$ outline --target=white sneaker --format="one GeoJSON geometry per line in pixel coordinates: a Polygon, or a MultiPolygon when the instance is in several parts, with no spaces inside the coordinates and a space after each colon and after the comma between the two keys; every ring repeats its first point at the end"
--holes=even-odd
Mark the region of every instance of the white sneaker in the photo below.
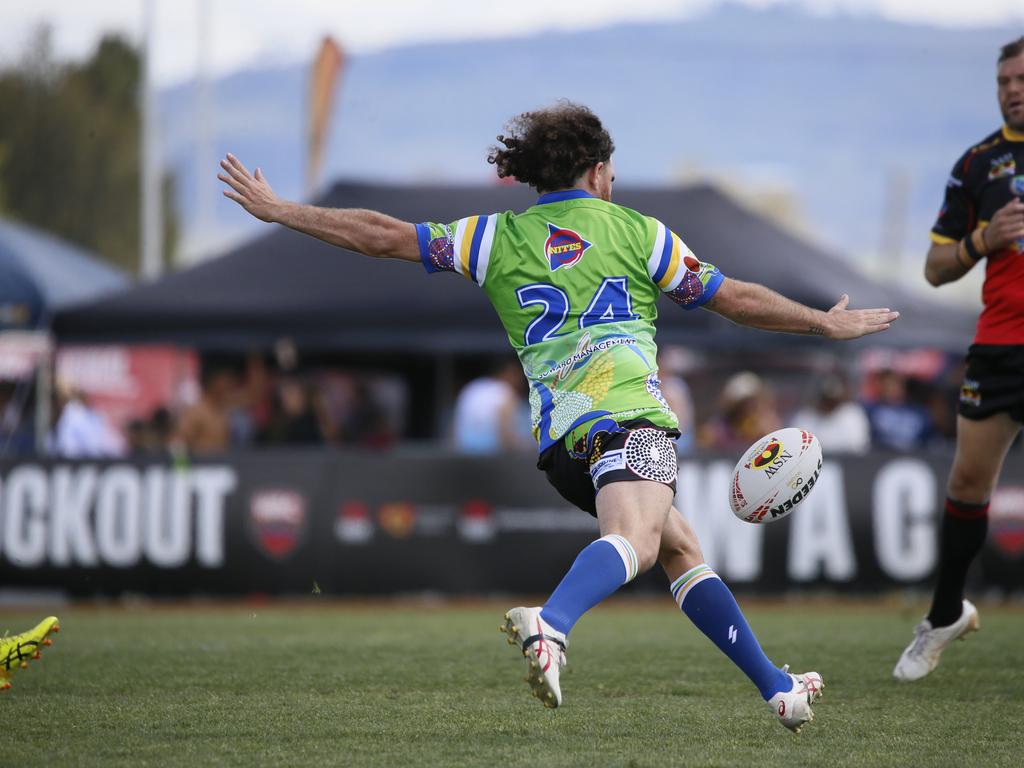
{"type": "Polygon", "coordinates": [[[810,705],[822,695],[824,684],[820,674],[813,672],[798,674],[787,673],[789,668],[786,664],[782,670],[788,674],[794,684],[789,692],[781,692],[774,695],[768,702],[774,712],[779,719],[782,725],[794,732],[799,733],[803,726],[815,717],[810,705]]]}
{"type": "Polygon", "coordinates": [[[893,671],[893,675],[896,680],[907,682],[919,680],[931,672],[938,664],[940,655],[949,643],[956,639],[963,639],[967,634],[980,628],[980,622],[976,607],[965,598],[960,616],[954,624],[944,627],[934,628],[926,618],[915,627],[915,638],[902,654],[893,671]]]}
{"type": "Polygon", "coordinates": [[[530,684],[534,697],[538,698],[548,708],[558,707],[562,701],[559,680],[560,668],[566,664],[565,651],[567,642],[564,634],[554,629],[541,618],[541,607],[518,607],[509,610],[505,615],[505,623],[498,628],[508,635],[508,643],[520,647],[528,662],[527,677],[523,679],[530,684]]]}

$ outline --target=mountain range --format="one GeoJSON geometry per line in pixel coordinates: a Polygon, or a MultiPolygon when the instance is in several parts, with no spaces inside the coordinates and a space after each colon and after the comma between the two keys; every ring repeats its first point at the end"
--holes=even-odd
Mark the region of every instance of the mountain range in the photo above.
{"type": "MultiPolygon", "coordinates": [[[[326,185],[340,179],[493,184],[494,169],[485,162],[487,149],[511,115],[565,98],[592,106],[615,138],[618,185],[669,185],[688,177],[713,177],[735,190],[784,189],[791,194],[813,239],[850,256],[923,258],[930,226],[941,203],[945,179],[958,155],[1001,125],[995,94],[995,62],[999,46],[1024,33],[1024,28],[952,29],[897,23],[870,16],[812,15],[796,7],[753,8],[728,4],[686,21],[621,25],[599,30],[547,32],[530,36],[409,46],[348,58],[335,103],[323,177],[326,185]]],[[[236,72],[212,83],[212,145],[218,156],[230,150],[251,166],[259,165],[280,195],[301,199],[308,64],[236,72]]],[[[178,172],[179,205],[191,250],[207,250],[256,232],[256,225],[221,195],[211,167],[201,193],[196,180],[197,88],[189,82],[159,93],[161,139],[167,163],[178,172]],[[207,206],[204,232],[197,223],[200,203],[207,206]]]]}

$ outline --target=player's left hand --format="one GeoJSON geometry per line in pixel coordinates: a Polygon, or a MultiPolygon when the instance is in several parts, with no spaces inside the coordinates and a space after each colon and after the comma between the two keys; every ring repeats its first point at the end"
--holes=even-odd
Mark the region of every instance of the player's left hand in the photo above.
{"type": "Polygon", "coordinates": [[[844,293],[839,301],[826,313],[829,321],[825,331],[829,338],[840,340],[856,338],[886,330],[899,316],[899,312],[891,311],[887,308],[848,310],[849,296],[844,293]]]}
{"type": "Polygon", "coordinates": [[[990,253],[996,253],[1024,237],[1024,202],[1014,196],[1008,203],[994,213],[990,222],[984,230],[982,236],[988,248],[990,253]]]}
{"type": "Polygon", "coordinates": [[[251,174],[237,158],[230,153],[219,163],[224,173],[218,173],[217,178],[231,187],[222,191],[225,196],[237,202],[249,213],[260,220],[269,222],[274,220],[274,212],[280,201],[263,175],[259,167],[255,168],[255,174],[251,174]]]}

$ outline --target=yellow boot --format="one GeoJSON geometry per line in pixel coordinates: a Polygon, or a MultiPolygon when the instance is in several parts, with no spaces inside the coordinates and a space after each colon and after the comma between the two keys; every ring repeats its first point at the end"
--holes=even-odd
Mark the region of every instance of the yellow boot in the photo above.
{"type": "Polygon", "coordinates": [[[29,660],[40,659],[42,647],[51,645],[52,641],[47,635],[59,632],[59,619],[51,615],[30,630],[15,636],[0,638],[0,691],[6,690],[11,687],[10,677],[19,668],[27,668],[29,660]]]}

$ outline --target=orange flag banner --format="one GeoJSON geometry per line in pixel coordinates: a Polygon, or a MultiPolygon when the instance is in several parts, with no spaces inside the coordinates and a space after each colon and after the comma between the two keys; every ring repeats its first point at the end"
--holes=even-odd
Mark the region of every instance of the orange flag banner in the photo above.
{"type": "Polygon", "coordinates": [[[345,63],[345,55],[339,44],[329,37],[325,37],[316,56],[311,70],[307,119],[308,126],[306,168],[306,190],[307,196],[315,194],[322,169],[324,148],[328,134],[336,87],[345,63]]]}

